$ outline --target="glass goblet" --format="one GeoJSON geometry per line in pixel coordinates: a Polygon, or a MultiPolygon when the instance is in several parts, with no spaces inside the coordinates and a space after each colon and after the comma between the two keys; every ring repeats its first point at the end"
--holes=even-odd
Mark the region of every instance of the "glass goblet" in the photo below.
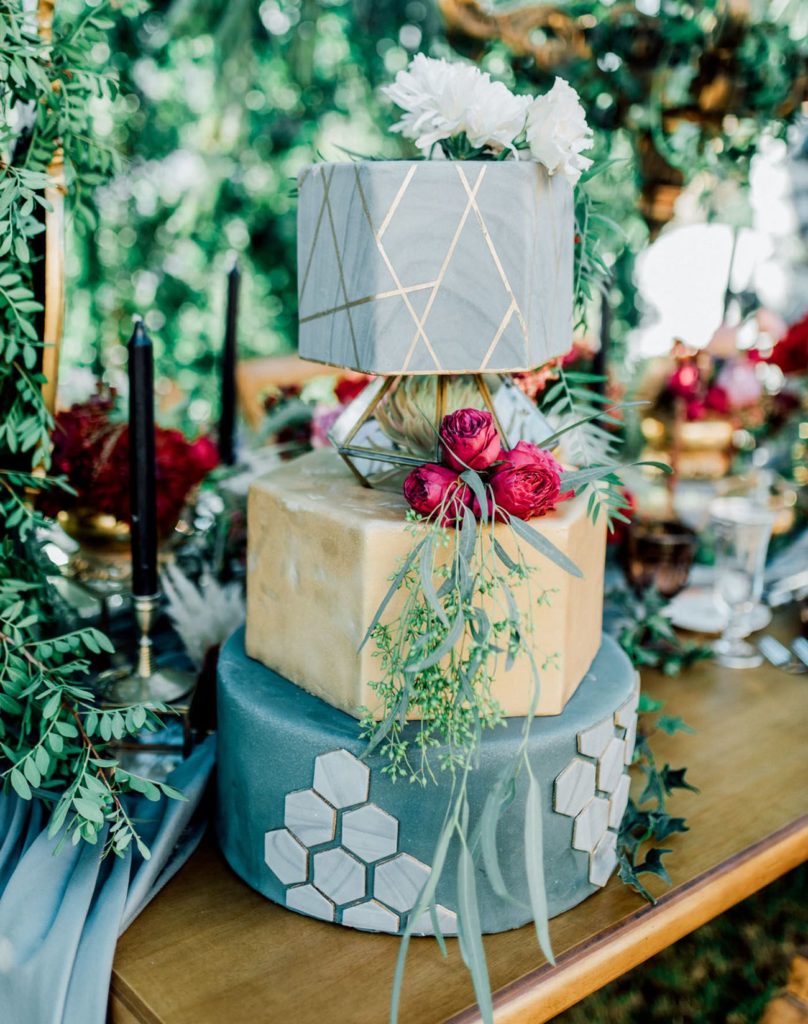
{"type": "Polygon", "coordinates": [[[716,595],[728,612],[727,624],[721,637],[714,646],[719,663],[729,668],[747,668],[759,666],[763,660],[756,648],[744,640],[749,630],[749,616],[759,597],[767,550],[775,516],[769,509],[742,497],[718,498],[710,504],[710,518],[715,541],[716,595]]]}

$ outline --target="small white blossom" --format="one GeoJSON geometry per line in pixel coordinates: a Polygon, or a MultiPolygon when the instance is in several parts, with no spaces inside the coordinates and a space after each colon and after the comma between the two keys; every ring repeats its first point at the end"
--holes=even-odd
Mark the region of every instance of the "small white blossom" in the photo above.
{"type": "Polygon", "coordinates": [[[473,147],[499,150],[511,146],[524,129],[529,97],[514,96],[502,83],[492,81],[489,75],[472,65],[430,58],[418,53],[406,69],[398,73],[393,84],[382,89],[383,93],[406,113],[392,129],[415,141],[419,150],[428,151],[438,142],[465,133],[473,147]]]}
{"type": "Polygon", "coordinates": [[[592,134],[577,92],[563,79],[557,77],[550,92],[535,99],[529,107],[527,115],[527,139],[532,156],[544,165],[550,173],[561,173],[574,187],[583,172],[592,165],[592,161],[580,153],[592,147],[592,134]]]}

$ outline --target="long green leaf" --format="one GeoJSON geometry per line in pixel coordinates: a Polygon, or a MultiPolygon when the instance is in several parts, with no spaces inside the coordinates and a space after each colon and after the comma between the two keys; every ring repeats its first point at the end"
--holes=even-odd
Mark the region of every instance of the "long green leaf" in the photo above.
{"type": "Polygon", "coordinates": [[[413,665],[407,667],[407,671],[415,673],[422,671],[437,664],[454,648],[462,633],[465,619],[462,609],[457,615],[444,638],[436,649],[430,655],[413,665]]]}
{"type": "Polygon", "coordinates": [[[536,550],[570,574],[579,578],[583,576],[582,572],[574,562],[546,538],[526,522],[515,517],[511,517],[510,525],[519,536],[533,546],[536,550]]]}
{"type": "Polygon", "coordinates": [[[458,933],[462,955],[470,974],[482,1020],[486,1024],[493,1024],[493,1006],[490,983],[483,944],[476,889],[474,863],[462,830],[458,828],[457,832],[460,846],[458,857],[458,933]]]}
{"type": "Polygon", "coordinates": [[[425,537],[414,546],[407,556],[404,562],[394,578],[385,596],[381,602],[363,639],[359,646],[358,651],[363,649],[373,633],[389,603],[400,587],[427,538],[425,537]]]}
{"type": "Polygon", "coordinates": [[[525,858],[528,887],[535,928],[539,945],[547,960],[554,965],[555,961],[549,937],[547,899],[544,874],[541,797],[539,786],[530,765],[529,758],[525,755],[525,761],[528,778],[524,834],[525,858]]]}
{"type": "Polygon", "coordinates": [[[421,551],[420,566],[420,578],[421,588],[426,600],[443,625],[448,627],[449,621],[435,588],[432,579],[434,567],[434,533],[430,533],[421,551]]]}

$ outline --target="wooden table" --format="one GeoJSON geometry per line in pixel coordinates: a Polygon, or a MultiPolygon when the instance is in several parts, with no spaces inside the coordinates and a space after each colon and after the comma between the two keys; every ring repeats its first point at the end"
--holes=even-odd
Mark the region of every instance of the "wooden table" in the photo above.
{"type": "MultiPolygon", "coordinates": [[[[651,908],[614,878],[604,890],[550,923],[557,967],[542,962],[531,926],[485,939],[498,1022],[536,1024],[547,1020],[808,859],[808,676],[791,676],[767,666],[753,671],[732,671],[704,663],[676,680],[649,671],[643,678],[644,691],[666,701],[666,713],[683,716],[697,733],[654,737],[658,759],[688,768],[688,777],[702,793],[676,792],[671,811],[686,815],[692,831],[665,841],[675,852],[666,859],[675,885],[651,908]]],[[[378,1024],[385,1023],[398,942],[396,937],[368,935],[303,918],[278,907],[248,888],[226,865],[211,838],[119,941],[112,978],[111,1019],[114,1024],[378,1024]]],[[[402,1000],[401,1024],[477,1021],[472,991],[454,939],[444,961],[433,939],[412,942],[402,1000]]],[[[786,637],[796,633],[796,619],[777,624],[786,637]]]]}

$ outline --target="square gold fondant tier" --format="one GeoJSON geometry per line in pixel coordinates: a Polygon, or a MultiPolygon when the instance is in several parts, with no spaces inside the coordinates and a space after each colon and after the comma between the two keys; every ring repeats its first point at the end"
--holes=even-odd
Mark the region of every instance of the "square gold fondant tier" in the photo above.
{"type": "MultiPolygon", "coordinates": [[[[360,487],[335,451],[318,451],[284,465],[252,484],[248,515],[248,604],[246,646],[249,655],[332,705],[358,717],[361,707],[378,708],[378,700],[368,684],[379,676],[371,642],[358,654],[358,648],[395,572],[414,541],[405,528],[406,503],[400,495],[360,487]]],[[[533,524],[580,567],[584,578],[575,579],[523,543],[524,555],[538,567],[532,589],[549,592],[550,603],[534,609],[537,664],[552,661],[541,673],[540,715],[559,715],[590,667],[600,644],[605,546],[605,523],[592,524],[586,513],[586,499],[580,498],[562,504],[557,511],[533,524]]],[[[532,697],[532,679],[524,657],[507,672],[503,664],[492,691],[508,716],[527,715],[532,697]]],[[[513,553],[513,542],[508,527],[496,526],[501,544],[513,553]]],[[[513,590],[522,612],[527,612],[527,587],[513,590]]],[[[398,613],[393,601],[383,621],[388,621],[398,613]]]]}

